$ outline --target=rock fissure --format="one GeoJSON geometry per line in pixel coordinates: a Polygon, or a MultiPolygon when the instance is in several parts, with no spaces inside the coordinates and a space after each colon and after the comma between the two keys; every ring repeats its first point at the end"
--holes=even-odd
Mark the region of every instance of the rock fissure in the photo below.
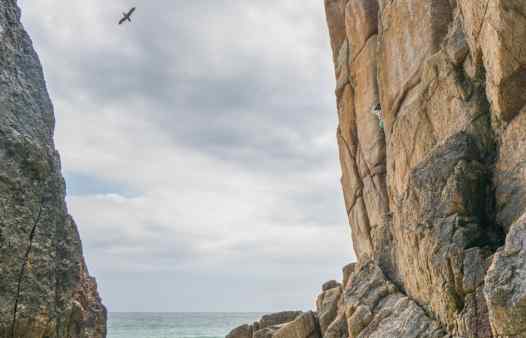
{"type": "Polygon", "coordinates": [[[349,63],[350,64],[360,57],[362,53],[366,50],[368,42],[372,39],[372,38],[377,37],[378,33],[377,32],[373,32],[375,33],[372,33],[368,36],[365,39],[365,41],[363,45],[356,53],[352,53],[352,58],[349,63]]]}
{"type": "Polygon", "coordinates": [[[394,99],[393,110],[388,113],[394,116],[397,116],[404,102],[410,91],[417,87],[421,83],[421,79],[419,73],[421,72],[419,67],[413,74],[402,87],[400,94],[394,99]]]}
{"type": "Polygon", "coordinates": [[[27,265],[30,258],[31,251],[33,244],[33,240],[43,212],[44,208],[42,200],[39,206],[38,213],[32,224],[27,249],[24,255],[23,260],[18,279],[17,284],[17,288],[13,310],[13,317],[11,327],[11,338],[16,338],[16,328],[18,305],[20,296],[22,289],[22,284],[26,270],[27,265]]]}
{"type": "MultiPolygon", "coordinates": [[[[363,187],[363,183],[359,177],[360,186],[356,188],[356,192],[352,195],[352,198],[349,203],[349,201],[347,201],[348,205],[347,206],[347,215],[349,216],[350,213],[356,204],[358,200],[362,195],[363,187]]],[[[352,153],[349,145],[346,140],[342,136],[340,131],[338,131],[338,136],[343,144],[344,144],[344,148],[347,152],[347,154],[351,159],[353,163],[352,164],[355,168],[354,167],[354,172],[358,172],[358,169],[356,167],[356,162],[355,158],[352,153]]]]}

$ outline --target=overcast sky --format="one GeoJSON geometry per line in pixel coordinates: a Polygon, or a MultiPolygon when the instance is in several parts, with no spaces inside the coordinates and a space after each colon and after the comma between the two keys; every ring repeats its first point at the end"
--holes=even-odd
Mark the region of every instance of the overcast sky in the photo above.
{"type": "Polygon", "coordinates": [[[110,311],[270,311],[312,308],[322,282],[341,277],[341,267],[354,259],[339,180],[340,175],[335,136],[337,117],[333,92],[334,76],[322,0],[19,0],[24,24],[42,61],[57,120],[55,137],[68,187],[68,207],[79,226],[90,271],[97,278],[103,300],[110,311]],[[133,5],[138,7],[131,24],[117,26],[121,13],[133,5]]]}

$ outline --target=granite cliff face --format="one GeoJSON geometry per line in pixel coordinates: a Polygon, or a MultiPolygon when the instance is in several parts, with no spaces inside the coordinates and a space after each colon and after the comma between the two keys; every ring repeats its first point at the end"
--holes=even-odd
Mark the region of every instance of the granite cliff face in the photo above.
{"type": "Polygon", "coordinates": [[[319,337],[329,338],[360,337],[526,337],[526,0],[324,0],[335,66],[337,107],[339,119],[337,133],[342,171],[342,185],[358,262],[344,268],[343,284],[332,282],[318,298],[316,316],[319,326],[319,337]],[[379,104],[382,113],[374,114],[379,104]]]}
{"type": "Polygon", "coordinates": [[[81,242],[74,221],[68,214],[65,202],[65,185],[61,175],[60,160],[53,142],[54,120],[53,108],[47,93],[40,63],[27,34],[20,23],[20,13],[15,0],[0,0],[0,337],[49,338],[97,338],[106,336],[106,311],[99,298],[95,280],[89,276],[82,254],[81,242]]]}

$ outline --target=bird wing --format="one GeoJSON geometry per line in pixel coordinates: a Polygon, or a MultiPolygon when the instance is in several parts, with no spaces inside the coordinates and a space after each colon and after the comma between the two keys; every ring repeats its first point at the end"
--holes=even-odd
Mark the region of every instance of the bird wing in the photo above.
{"type": "Polygon", "coordinates": [[[132,7],[128,13],[128,16],[132,16],[131,15],[136,9],[136,7],[133,7],[133,9],[132,7]]]}
{"type": "Polygon", "coordinates": [[[126,18],[124,16],[121,20],[120,18],[119,25],[121,25],[125,20],[126,22],[126,18]]]}

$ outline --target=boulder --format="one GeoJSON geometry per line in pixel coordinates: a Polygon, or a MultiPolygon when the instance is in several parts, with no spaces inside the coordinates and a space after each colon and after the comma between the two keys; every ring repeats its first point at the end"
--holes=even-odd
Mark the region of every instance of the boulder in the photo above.
{"type": "Polygon", "coordinates": [[[334,288],[338,288],[341,287],[341,284],[338,282],[334,280],[332,280],[325,282],[322,286],[322,291],[327,291],[334,288]]]}
{"type": "Polygon", "coordinates": [[[335,319],[338,313],[338,308],[340,299],[342,294],[342,290],[341,285],[337,282],[337,286],[326,290],[321,293],[318,297],[316,304],[317,304],[317,312],[321,334],[324,335],[325,332],[330,325],[335,319]]]}
{"type": "Polygon", "coordinates": [[[226,336],[226,338],[252,338],[253,336],[253,328],[251,325],[245,324],[236,328],[229,332],[226,336]]]}
{"type": "Polygon", "coordinates": [[[283,324],[292,321],[304,312],[301,311],[284,311],[265,315],[259,320],[259,329],[263,329],[267,327],[283,324]]]}
{"type": "Polygon", "coordinates": [[[275,332],[272,337],[275,338],[321,338],[315,314],[310,311],[304,313],[298,317],[293,321],[288,323],[275,332]]]}

